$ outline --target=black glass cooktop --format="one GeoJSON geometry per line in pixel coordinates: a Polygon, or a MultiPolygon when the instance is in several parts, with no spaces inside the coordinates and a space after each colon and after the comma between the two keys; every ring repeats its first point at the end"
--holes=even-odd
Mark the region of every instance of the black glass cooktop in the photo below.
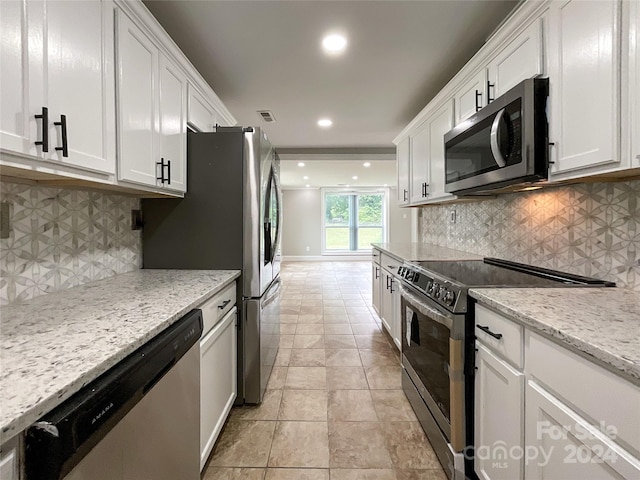
{"type": "Polygon", "coordinates": [[[419,266],[428,271],[433,272],[461,286],[470,287],[498,286],[513,287],[547,287],[573,285],[592,285],[613,286],[614,284],[597,279],[570,274],[497,259],[487,258],[483,260],[449,261],[432,261],[414,262],[419,266]]]}

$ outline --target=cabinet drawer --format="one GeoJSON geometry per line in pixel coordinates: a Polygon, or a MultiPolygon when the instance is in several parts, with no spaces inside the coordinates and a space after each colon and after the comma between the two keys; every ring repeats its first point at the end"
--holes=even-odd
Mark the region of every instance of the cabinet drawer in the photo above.
{"type": "Polygon", "coordinates": [[[201,306],[199,307],[203,313],[203,332],[202,336],[204,337],[210,329],[220,321],[236,304],[236,285],[234,281],[233,283],[220,292],[214,295],[201,306]]]}
{"type": "Polygon", "coordinates": [[[523,368],[523,327],[495,312],[479,304],[475,305],[475,326],[474,333],[479,341],[488,346],[490,350],[499,354],[512,364],[521,369],[523,368]],[[501,335],[501,338],[496,338],[487,332],[487,329],[491,332],[497,335],[501,335]]]}
{"type": "Polygon", "coordinates": [[[399,260],[394,257],[384,253],[381,253],[381,264],[385,269],[389,270],[391,274],[397,274],[399,268],[403,262],[399,260]]]}
{"type": "Polygon", "coordinates": [[[376,249],[373,249],[372,252],[372,260],[374,264],[380,265],[381,263],[381,251],[376,249]]]}
{"type": "Polygon", "coordinates": [[[599,429],[616,428],[615,435],[610,437],[637,456],[640,452],[640,408],[640,388],[632,383],[553,342],[527,330],[525,338],[525,365],[530,376],[599,429]]]}

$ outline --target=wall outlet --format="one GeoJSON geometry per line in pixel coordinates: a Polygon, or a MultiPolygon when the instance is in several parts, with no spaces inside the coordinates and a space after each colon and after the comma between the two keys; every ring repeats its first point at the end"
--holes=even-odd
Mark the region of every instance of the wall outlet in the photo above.
{"type": "Polygon", "coordinates": [[[10,237],[10,202],[0,202],[0,239],[6,239],[10,237]]]}
{"type": "Polygon", "coordinates": [[[306,251],[309,252],[310,251],[310,247],[308,246],[306,246],[306,251]]]}
{"type": "Polygon", "coordinates": [[[450,222],[454,224],[456,223],[457,217],[457,212],[455,209],[450,211],[450,222]]]}

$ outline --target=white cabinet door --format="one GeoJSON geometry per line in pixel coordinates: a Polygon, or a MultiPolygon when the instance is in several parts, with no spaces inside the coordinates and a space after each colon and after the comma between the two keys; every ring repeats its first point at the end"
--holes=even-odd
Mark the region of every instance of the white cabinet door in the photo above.
{"type": "Polygon", "coordinates": [[[526,445],[534,446],[538,457],[526,462],[525,479],[575,480],[594,479],[600,480],[615,479],[631,479],[640,478],[640,461],[623,450],[598,428],[591,425],[535,382],[529,380],[526,389],[526,445]]]}
{"type": "Polygon", "coordinates": [[[43,157],[42,147],[35,144],[36,140],[41,142],[43,133],[43,120],[34,118],[42,113],[42,108],[46,106],[43,89],[44,58],[43,45],[44,15],[44,4],[39,2],[11,1],[0,1],[0,76],[2,83],[0,90],[0,150],[25,155],[43,157]]]}
{"type": "Polygon", "coordinates": [[[381,267],[375,263],[372,263],[372,304],[375,310],[378,314],[378,316],[382,316],[381,309],[381,281],[382,276],[381,267]]]}
{"type": "Polygon", "coordinates": [[[629,89],[631,100],[631,119],[630,123],[631,141],[631,163],[632,167],[640,167],[640,2],[637,1],[628,3],[631,10],[630,23],[630,80],[629,89]]]}
{"type": "Polygon", "coordinates": [[[429,186],[427,192],[429,201],[448,199],[455,199],[454,195],[445,192],[445,179],[446,181],[445,160],[444,136],[453,126],[453,102],[449,101],[433,114],[429,121],[429,150],[428,154],[429,158],[430,178],[429,186]]]}
{"type": "MultiPolygon", "coordinates": [[[[620,5],[618,1],[589,1],[571,0],[551,2],[549,38],[549,74],[550,86],[549,103],[551,108],[550,123],[550,141],[556,144],[551,150],[552,175],[567,172],[573,172],[580,176],[579,170],[599,165],[604,171],[619,167],[619,82],[619,35],[618,14],[620,5]]],[[[568,177],[555,175],[558,179],[568,177]]]]}
{"type": "Polygon", "coordinates": [[[393,298],[393,294],[391,290],[391,281],[393,280],[393,276],[387,269],[381,268],[382,275],[381,292],[381,316],[382,324],[390,335],[393,336],[392,324],[393,325],[392,319],[394,311],[393,298]]]}
{"type": "Polygon", "coordinates": [[[524,374],[516,370],[489,350],[485,345],[477,343],[475,386],[475,470],[481,480],[515,480],[523,478],[523,458],[495,457],[501,446],[506,447],[507,451],[513,447],[524,447],[524,374]]]}
{"type": "Polygon", "coordinates": [[[455,110],[455,123],[456,125],[474,114],[487,104],[486,95],[486,87],[487,83],[486,76],[486,71],[483,67],[477,74],[457,91],[454,96],[455,110]]]}
{"type": "Polygon", "coordinates": [[[428,191],[430,187],[429,154],[429,123],[425,120],[410,137],[410,204],[417,204],[424,203],[428,197],[428,191]]]}
{"type": "Polygon", "coordinates": [[[506,92],[519,83],[524,80],[543,73],[542,36],[542,19],[537,19],[493,58],[488,65],[488,79],[489,83],[485,105],[506,92]]]}
{"type": "Polygon", "coordinates": [[[397,175],[398,195],[398,205],[407,205],[409,202],[410,172],[409,168],[410,156],[410,140],[408,136],[398,144],[396,148],[397,175]]]}
{"type": "Polygon", "coordinates": [[[395,344],[397,348],[401,351],[402,347],[401,334],[402,336],[401,327],[401,295],[398,286],[398,280],[394,278],[394,282],[392,288],[392,293],[393,297],[392,304],[392,310],[393,310],[391,319],[392,323],[391,328],[391,335],[395,344]]]}
{"type": "Polygon", "coordinates": [[[158,128],[158,61],[159,53],[157,47],[122,11],[117,11],[117,30],[118,122],[119,153],[118,158],[118,179],[152,186],[156,186],[156,162],[161,161],[156,140],[158,128]]]}
{"type": "Polygon", "coordinates": [[[236,327],[237,309],[234,308],[212,329],[200,340],[200,353],[201,357],[200,372],[201,411],[200,448],[200,469],[202,470],[208,458],[235,400],[237,393],[237,364],[236,347],[237,331],[236,327]]]}
{"type": "Polygon", "coordinates": [[[109,1],[74,1],[48,0],[46,4],[46,48],[47,70],[46,81],[49,112],[49,130],[50,147],[47,159],[60,163],[105,173],[115,173],[115,83],[113,67],[114,48],[113,29],[113,4],[109,1]],[[64,156],[62,148],[65,141],[68,150],[64,156]],[[62,132],[66,127],[66,140],[62,132]]]}
{"type": "MultiPolygon", "coordinates": [[[[182,192],[186,192],[186,109],[187,81],[186,76],[182,71],[163,55],[160,55],[160,74],[159,78],[160,90],[160,112],[159,133],[161,161],[170,162],[164,173],[164,182],[158,179],[158,186],[182,192]]],[[[157,175],[163,178],[161,171],[157,175]]]]}
{"type": "Polygon", "coordinates": [[[188,84],[188,124],[197,131],[202,132],[214,132],[217,121],[214,109],[192,84],[188,84]]]}

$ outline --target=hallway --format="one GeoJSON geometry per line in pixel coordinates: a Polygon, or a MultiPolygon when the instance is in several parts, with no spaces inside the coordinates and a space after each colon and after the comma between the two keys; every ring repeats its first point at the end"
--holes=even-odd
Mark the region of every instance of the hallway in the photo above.
{"type": "Polygon", "coordinates": [[[371,264],[367,262],[300,262],[284,264],[282,269],[283,291],[281,305],[281,340],[279,352],[263,403],[257,407],[235,407],[214,449],[203,479],[210,480],[447,480],[445,475],[402,391],[398,351],[381,331],[380,322],[371,305],[371,264]]]}

